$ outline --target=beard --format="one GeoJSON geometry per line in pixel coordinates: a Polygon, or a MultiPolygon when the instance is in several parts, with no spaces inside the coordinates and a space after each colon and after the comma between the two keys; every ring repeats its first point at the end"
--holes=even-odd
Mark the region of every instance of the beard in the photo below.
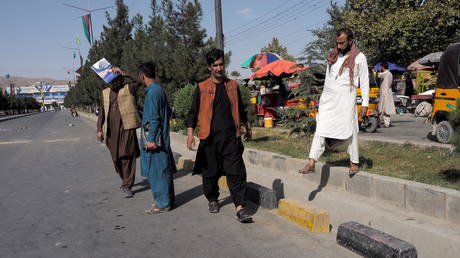
{"type": "Polygon", "coordinates": [[[344,55],[350,51],[351,49],[351,45],[350,44],[344,49],[338,49],[339,52],[343,55],[344,55]]]}

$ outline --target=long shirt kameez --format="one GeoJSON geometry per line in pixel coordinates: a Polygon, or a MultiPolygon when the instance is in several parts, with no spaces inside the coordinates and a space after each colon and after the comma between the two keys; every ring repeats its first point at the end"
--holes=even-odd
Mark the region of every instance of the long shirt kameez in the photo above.
{"type": "Polygon", "coordinates": [[[366,58],[364,54],[360,53],[355,58],[354,78],[353,85],[351,85],[348,68],[345,68],[341,75],[339,75],[339,70],[348,55],[339,54],[337,62],[327,67],[324,88],[320,99],[318,115],[316,119],[317,123],[316,131],[316,135],[327,138],[341,139],[344,140],[350,138],[355,131],[356,135],[359,129],[358,124],[358,116],[356,106],[356,88],[360,86],[362,94],[362,106],[368,106],[369,102],[369,73],[366,58]]]}
{"type": "MultiPolygon", "coordinates": [[[[213,104],[213,116],[211,122],[211,128],[210,135],[204,140],[200,140],[196,159],[197,161],[195,165],[194,174],[198,174],[202,173],[204,177],[213,177],[220,173],[232,175],[241,175],[246,173],[244,163],[239,159],[244,149],[241,139],[236,137],[236,130],[231,111],[231,105],[224,83],[219,83],[214,86],[216,86],[215,98],[213,104]],[[226,156],[224,160],[223,155],[226,156]]],[[[197,86],[193,99],[191,108],[187,120],[187,127],[191,128],[195,128],[197,124],[200,102],[200,90],[197,86]]],[[[247,114],[244,107],[239,89],[238,90],[238,103],[240,119],[242,123],[247,123],[247,114]]]]}
{"type": "Polygon", "coordinates": [[[393,80],[393,76],[389,70],[385,70],[384,72],[378,74],[378,78],[382,80],[380,85],[379,94],[379,99],[378,108],[379,112],[383,114],[388,115],[396,114],[392,91],[391,87],[393,80]]]}
{"type": "MultiPolygon", "coordinates": [[[[163,88],[158,83],[154,83],[148,87],[144,102],[142,125],[144,129],[148,123],[148,128],[146,140],[149,142],[154,142],[158,145],[156,149],[152,150],[142,150],[141,155],[141,175],[148,178],[151,188],[153,196],[156,202],[156,206],[160,208],[171,207],[174,202],[174,188],[172,174],[176,172],[176,168],[173,157],[172,151],[170,146],[169,121],[172,115],[172,111],[163,88]]],[[[144,144],[144,137],[142,137],[142,147],[144,144]]]]}
{"type": "MultiPolygon", "coordinates": [[[[111,90],[110,93],[110,108],[107,119],[105,116],[103,93],[100,97],[100,104],[97,125],[97,131],[102,132],[104,122],[107,122],[107,131],[105,137],[105,142],[110,152],[112,159],[114,162],[123,157],[128,157],[132,156],[137,157],[140,155],[137,136],[136,133],[136,129],[130,129],[126,130],[124,129],[117,100],[118,92],[111,90]]],[[[140,84],[129,84],[129,92],[134,95],[140,86],[140,84]]]]}

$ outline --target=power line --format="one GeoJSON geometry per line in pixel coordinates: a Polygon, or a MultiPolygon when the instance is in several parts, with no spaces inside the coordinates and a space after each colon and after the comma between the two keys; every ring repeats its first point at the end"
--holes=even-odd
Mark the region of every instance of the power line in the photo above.
{"type": "Polygon", "coordinates": [[[230,30],[229,31],[230,34],[235,31],[239,30],[239,29],[251,24],[252,23],[267,15],[276,10],[284,6],[288,3],[292,1],[293,0],[287,0],[280,5],[261,15],[247,23],[237,27],[230,30]]]}
{"type": "Polygon", "coordinates": [[[302,15],[307,14],[315,10],[320,8],[322,6],[316,7],[318,8],[311,9],[306,13],[304,13],[305,10],[317,5],[317,3],[313,3],[315,4],[310,5],[305,8],[301,8],[297,10],[290,14],[291,17],[294,16],[293,18],[285,20],[278,20],[271,23],[267,23],[259,27],[257,27],[258,33],[253,33],[250,35],[245,37],[243,33],[239,34],[241,35],[236,35],[232,37],[228,40],[228,43],[238,40],[244,37],[244,39],[244,40],[269,31],[284,25],[290,22],[296,20],[302,13],[302,15]]]}
{"type": "Polygon", "coordinates": [[[301,3],[306,1],[305,0],[301,0],[301,1],[291,6],[284,10],[279,12],[273,16],[266,19],[265,19],[259,23],[256,24],[240,32],[233,35],[231,34],[230,33],[229,38],[234,37],[241,34],[245,33],[269,21],[287,12],[291,9],[300,4],[303,4],[301,3]]]}
{"type": "Polygon", "coordinates": [[[240,37],[231,39],[228,41],[226,41],[226,44],[229,44],[238,40],[239,41],[235,44],[239,44],[242,42],[251,38],[259,35],[274,29],[282,26],[297,19],[299,15],[307,14],[316,10],[322,7],[324,6],[319,6],[316,8],[312,9],[308,12],[307,13],[303,13],[303,9],[296,11],[294,15],[298,15],[290,19],[277,24],[270,24],[270,26],[262,27],[262,31],[257,32],[259,33],[254,33],[242,39],[240,37]]]}

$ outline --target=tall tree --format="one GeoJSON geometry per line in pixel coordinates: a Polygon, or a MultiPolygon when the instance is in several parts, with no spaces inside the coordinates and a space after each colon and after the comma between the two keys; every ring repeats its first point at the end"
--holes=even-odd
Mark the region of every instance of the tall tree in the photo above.
{"type": "Polygon", "coordinates": [[[277,54],[283,59],[287,60],[294,61],[294,57],[290,55],[289,54],[287,48],[287,47],[282,46],[278,39],[279,38],[274,37],[270,43],[266,46],[261,49],[261,52],[269,52],[277,54]]]}
{"type": "Polygon", "coordinates": [[[349,0],[349,8],[344,12],[345,23],[352,29],[359,44],[372,63],[383,61],[390,61],[405,66],[417,59],[431,52],[443,51],[449,44],[459,39],[460,33],[460,1],[456,0],[393,0],[389,1],[373,0],[349,0]]]}

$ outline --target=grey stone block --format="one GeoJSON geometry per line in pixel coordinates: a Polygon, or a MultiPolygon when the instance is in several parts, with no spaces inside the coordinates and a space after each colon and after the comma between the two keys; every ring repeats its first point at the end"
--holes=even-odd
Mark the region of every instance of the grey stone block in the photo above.
{"type": "Polygon", "coordinates": [[[460,192],[451,190],[447,193],[446,198],[446,207],[447,217],[448,221],[454,224],[459,225],[460,225],[460,192]]]}
{"type": "Polygon", "coordinates": [[[358,172],[360,173],[356,174],[351,178],[348,176],[345,178],[346,190],[351,193],[358,194],[367,197],[372,197],[373,195],[373,191],[371,183],[372,183],[372,177],[373,176],[368,173],[364,172],[358,172]]]}
{"type": "Polygon", "coordinates": [[[287,166],[286,157],[275,155],[272,156],[273,160],[272,165],[274,170],[285,173],[287,168],[287,166]]]}
{"type": "Polygon", "coordinates": [[[250,150],[249,149],[248,154],[249,163],[253,165],[257,165],[258,161],[258,152],[254,150],[250,150]]]}
{"type": "Polygon", "coordinates": [[[379,176],[374,176],[373,179],[374,195],[376,199],[384,201],[396,206],[401,207],[405,207],[406,187],[404,181],[387,177],[379,176]]]}
{"type": "Polygon", "coordinates": [[[337,167],[331,167],[328,181],[328,185],[332,185],[344,190],[346,189],[345,181],[348,176],[348,170],[347,168],[337,167]]]}
{"type": "Polygon", "coordinates": [[[300,175],[297,171],[302,168],[307,164],[305,160],[302,160],[294,158],[288,158],[286,159],[287,169],[287,173],[294,176],[300,176],[300,175]]]}
{"type": "Polygon", "coordinates": [[[247,185],[247,196],[248,200],[259,205],[261,207],[267,209],[272,209],[277,208],[277,199],[276,192],[273,190],[263,186],[257,184],[252,182],[248,182],[247,185]]]}
{"type": "Polygon", "coordinates": [[[446,193],[439,191],[434,187],[427,185],[419,183],[411,182],[406,182],[406,207],[417,212],[438,218],[445,219],[446,217],[446,193]]]}
{"type": "Polygon", "coordinates": [[[178,163],[179,158],[183,156],[179,153],[175,152],[173,152],[173,156],[175,163],[178,163]]]}
{"type": "Polygon", "coordinates": [[[417,253],[416,248],[411,244],[407,242],[385,233],[356,222],[346,222],[339,226],[337,234],[337,243],[365,257],[369,257],[378,258],[382,257],[401,258],[417,258],[417,253]]]}
{"type": "Polygon", "coordinates": [[[261,151],[258,151],[258,165],[268,168],[272,168],[273,158],[273,154],[261,151]]]}

